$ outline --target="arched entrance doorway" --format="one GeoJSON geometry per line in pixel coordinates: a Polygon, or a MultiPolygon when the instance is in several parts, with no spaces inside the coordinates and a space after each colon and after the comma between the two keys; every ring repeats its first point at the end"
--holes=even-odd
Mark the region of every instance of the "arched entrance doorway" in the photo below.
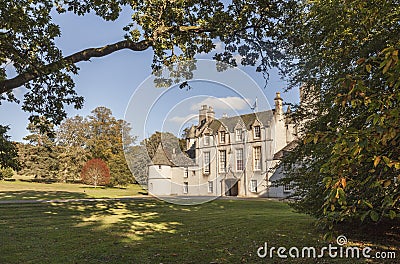
{"type": "Polygon", "coordinates": [[[236,179],[225,179],[225,195],[228,196],[237,196],[238,194],[238,180],[236,179]]]}

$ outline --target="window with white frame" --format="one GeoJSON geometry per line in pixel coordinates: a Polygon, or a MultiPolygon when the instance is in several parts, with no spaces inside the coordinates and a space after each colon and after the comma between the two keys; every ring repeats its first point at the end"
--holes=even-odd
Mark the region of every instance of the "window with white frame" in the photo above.
{"type": "Polygon", "coordinates": [[[186,194],[188,193],[188,182],[184,182],[183,185],[183,193],[186,194]]]}
{"type": "Polygon", "coordinates": [[[242,142],[243,140],[243,131],[240,127],[238,130],[237,128],[235,132],[236,136],[236,141],[238,142],[242,142]]]}
{"type": "Polygon", "coordinates": [[[236,149],[236,170],[239,171],[243,171],[244,167],[244,160],[243,153],[243,149],[236,149]]]}
{"type": "Polygon", "coordinates": [[[204,152],[204,172],[205,174],[209,174],[210,172],[210,152],[204,152]]]}
{"type": "Polygon", "coordinates": [[[261,131],[260,126],[254,126],[254,137],[255,139],[259,139],[261,136],[261,131]]]}
{"type": "Polygon", "coordinates": [[[189,172],[188,168],[185,168],[184,173],[184,177],[187,178],[189,174],[189,172]]]}
{"type": "Polygon", "coordinates": [[[257,146],[256,147],[255,146],[253,150],[254,164],[254,170],[261,170],[261,146],[257,146]]]}
{"type": "Polygon", "coordinates": [[[226,172],[226,150],[220,150],[219,153],[219,171],[222,172],[226,172]]]}
{"type": "Polygon", "coordinates": [[[213,182],[212,181],[208,181],[208,191],[209,193],[213,193],[213,182]]]}
{"type": "Polygon", "coordinates": [[[283,191],[286,192],[291,192],[292,190],[292,184],[285,184],[283,187],[283,191]]]}
{"type": "Polygon", "coordinates": [[[253,192],[257,192],[257,180],[251,180],[250,183],[250,191],[253,192]]]}
{"type": "Polygon", "coordinates": [[[226,141],[226,136],[225,131],[221,131],[220,134],[220,143],[225,143],[226,141]]]}
{"type": "Polygon", "coordinates": [[[210,144],[210,136],[208,135],[204,135],[204,144],[205,146],[209,146],[210,144]]]}

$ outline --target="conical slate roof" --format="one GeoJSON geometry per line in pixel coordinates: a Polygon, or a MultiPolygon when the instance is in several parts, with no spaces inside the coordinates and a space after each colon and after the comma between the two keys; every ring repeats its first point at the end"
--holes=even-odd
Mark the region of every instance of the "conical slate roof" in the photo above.
{"type": "Polygon", "coordinates": [[[152,163],[155,165],[163,165],[174,166],[174,165],[170,159],[169,159],[164,150],[161,143],[159,145],[154,156],[153,155],[152,163]]]}

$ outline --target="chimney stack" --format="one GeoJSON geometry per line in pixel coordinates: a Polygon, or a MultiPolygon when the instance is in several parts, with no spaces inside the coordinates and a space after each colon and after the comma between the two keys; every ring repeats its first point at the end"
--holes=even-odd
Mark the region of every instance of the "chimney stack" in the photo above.
{"type": "Polygon", "coordinates": [[[275,104],[275,113],[278,114],[283,114],[283,100],[280,95],[280,92],[276,92],[276,96],[274,100],[275,104]]]}
{"type": "Polygon", "coordinates": [[[211,122],[212,121],[215,119],[215,112],[213,111],[213,107],[209,106],[209,108],[207,114],[207,121],[211,122]]]}
{"type": "Polygon", "coordinates": [[[199,111],[199,125],[200,125],[205,122],[206,122],[207,118],[207,111],[208,113],[207,105],[202,105],[200,110],[199,111]]]}

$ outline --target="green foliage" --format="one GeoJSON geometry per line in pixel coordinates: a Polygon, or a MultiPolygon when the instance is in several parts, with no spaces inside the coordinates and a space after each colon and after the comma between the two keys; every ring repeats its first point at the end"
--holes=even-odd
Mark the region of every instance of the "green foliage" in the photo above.
{"type": "Polygon", "coordinates": [[[110,184],[113,186],[125,186],[131,183],[136,183],[134,174],[132,178],[132,174],[129,168],[127,162],[125,158],[124,153],[120,153],[117,155],[113,155],[111,159],[108,160],[108,165],[110,169],[110,172],[112,176],[110,184]]]}
{"type": "Polygon", "coordinates": [[[147,186],[148,172],[148,166],[151,162],[151,160],[148,153],[146,149],[143,145],[139,145],[137,146],[132,146],[126,149],[125,153],[127,164],[129,168],[135,179],[135,181],[143,186],[147,186]]]}
{"type": "Polygon", "coordinates": [[[400,12],[398,1],[338,1],[315,1],[302,3],[297,14],[299,21],[293,17],[292,29],[299,29],[290,56],[299,58],[298,63],[294,63],[288,73],[291,78],[292,86],[307,81],[303,88],[309,98],[317,98],[312,103],[298,106],[297,118],[309,119],[301,127],[302,136],[297,148],[284,159],[284,165],[288,172],[287,182],[293,182],[297,188],[295,196],[300,200],[294,205],[298,210],[317,216],[322,224],[330,228],[337,224],[348,220],[366,223],[387,220],[396,220],[400,213],[400,151],[400,117],[399,113],[400,95],[400,66],[398,62],[399,38],[400,29],[399,22],[400,12]]]}
{"type": "Polygon", "coordinates": [[[98,107],[92,111],[92,115],[87,118],[85,126],[87,127],[87,136],[85,140],[85,148],[89,152],[91,157],[100,158],[106,161],[111,171],[111,185],[126,185],[135,181],[125,160],[124,153],[124,149],[128,148],[136,139],[129,134],[130,130],[129,124],[122,120],[118,120],[113,117],[111,110],[105,107],[98,107]]]}
{"type": "Polygon", "coordinates": [[[58,179],[59,165],[59,159],[58,161],[59,149],[55,146],[49,146],[37,145],[25,144],[19,143],[18,147],[19,149],[19,161],[21,165],[21,168],[19,172],[20,175],[31,177],[38,180],[50,180],[54,181],[58,179]]]}
{"type": "Polygon", "coordinates": [[[10,141],[10,136],[7,135],[8,127],[9,126],[4,126],[0,125],[0,167],[17,169],[19,166],[18,160],[18,156],[16,144],[10,141]]]}
{"type": "Polygon", "coordinates": [[[85,163],[88,159],[89,154],[84,148],[77,146],[57,146],[60,151],[58,157],[59,164],[58,173],[58,181],[65,182],[80,182],[80,173],[85,163]]]}
{"type": "MultiPolygon", "coordinates": [[[[53,7],[53,1],[49,0],[39,1],[17,0],[19,1],[3,1],[0,5],[0,21],[1,27],[0,40],[1,44],[0,53],[0,64],[10,66],[19,74],[37,74],[44,65],[60,60],[62,57],[62,53],[56,46],[54,42],[55,38],[59,37],[61,33],[58,25],[54,24],[50,13],[53,7]]],[[[23,110],[34,113],[30,118],[30,121],[35,121],[41,115],[57,123],[59,123],[66,115],[62,104],[72,104],[76,107],[81,107],[83,99],[76,94],[71,74],[76,73],[77,69],[73,64],[58,70],[42,72],[39,78],[38,78],[24,84],[27,89],[24,99],[23,110]]],[[[0,100],[7,98],[12,101],[18,101],[14,96],[11,90],[4,90],[1,86],[0,100]]],[[[0,69],[0,81],[7,80],[5,66],[0,69]]]]}
{"type": "MultiPolygon", "coordinates": [[[[215,0],[205,1],[192,0],[188,1],[150,0],[137,1],[113,0],[94,0],[90,1],[70,0],[19,0],[0,3],[0,23],[2,27],[0,35],[0,64],[5,66],[0,69],[0,100],[6,99],[17,101],[12,90],[22,85],[27,88],[22,109],[31,113],[30,122],[37,123],[40,115],[54,124],[59,124],[67,116],[63,105],[72,105],[76,108],[82,107],[83,99],[76,93],[72,76],[78,73],[77,63],[91,58],[104,56],[121,49],[130,49],[136,51],[153,50],[152,68],[156,73],[163,66],[169,67],[178,61],[186,62],[195,58],[196,54],[212,52],[219,42],[224,50],[214,55],[216,59],[236,66],[235,54],[242,55],[241,64],[246,65],[257,65],[257,70],[267,74],[267,70],[274,66],[279,66],[279,61],[282,57],[282,50],[279,45],[284,11],[293,7],[292,1],[278,0],[233,1],[229,3],[215,0]],[[61,34],[60,27],[54,23],[53,14],[71,12],[81,16],[92,12],[107,21],[115,21],[123,8],[130,8],[133,20],[123,27],[126,33],[119,42],[102,47],[82,50],[66,57],[54,42],[61,34]],[[7,76],[6,66],[13,69],[18,76],[7,76]]],[[[170,85],[174,82],[189,79],[193,76],[194,64],[188,64],[170,68],[170,76],[158,76],[157,82],[161,85],[170,85]]]]}
{"type": "Polygon", "coordinates": [[[129,135],[130,129],[129,124],[122,120],[118,120],[113,117],[111,110],[105,107],[98,107],[92,111],[92,115],[85,118],[78,116],[66,119],[57,131],[57,143],[63,146],[70,151],[65,155],[66,161],[65,169],[68,170],[72,165],[73,171],[66,171],[66,175],[78,175],[74,174],[81,169],[83,164],[87,158],[102,158],[108,165],[111,172],[111,185],[119,185],[123,186],[135,181],[125,161],[123,149],[128,147],[134,142],[135,138],[129,135]]]}
{"type": "Polygon", "coordinates": [[[36,124],[30,123],[27,128],[31,132],[24,139],[30,142],[27,144],[19,143],[18,146],[19,160],[21,164],[21,170],[19,174],[32,177],[38,180],[57,180],[59,168],[59,161],[58,157],[61,150],[55,145],[54,140],[45,133],[42,132],[40,128],[41,124],[36,124]]]}
{"type": "Polygon", "coordinates": [[[4,168],[0,167],[0,180],[5,179],[12,178],[14,174],[14,172],[12,168],[8,167],[9,168],[4,168]]]}
{"type": "Polygon", "coordinates": [[[108,165],[111,172],[111,179],[110,184],[123,186],[135,182],[124,157],[123,147],[127,148],[134,142],[135,138],[129,135],[130,129],[129,124],[122,120],[115,120],[110,109],[103,107],[99,107],[92,111],[93,115],[86,118],[78,116],[66,119],[55,132],[55,137],[51,138],[39,128],[40,124],[29,124],[28,128],[31,133],[23,139],[30,142],[27,144],[19,144],[19,150],[20,160],[22,167],[20,174],[38,179],[54,180],[62,182],[76,182],[80,181],[80,174],[85,162],[90,159],[95,158],[102,158],[108,165]],[[122,138],[123,132],[125,136],[122,138]]]}
{"type": "Polygon", "coordinates": [[[148,153],[149,158],[152,159],[157,150],[158,147],[161,143],[165,149],[172,152],[174,148],[176,152],[186,150],[183,148],[182,150],[182,147],[186,147],[187,146],[183,144],[181,140],[177,138],[174,134],[167,132],[161,132],[157,131],[148,138],[141,142],[141,144],[145,146],[148,153]]]}

